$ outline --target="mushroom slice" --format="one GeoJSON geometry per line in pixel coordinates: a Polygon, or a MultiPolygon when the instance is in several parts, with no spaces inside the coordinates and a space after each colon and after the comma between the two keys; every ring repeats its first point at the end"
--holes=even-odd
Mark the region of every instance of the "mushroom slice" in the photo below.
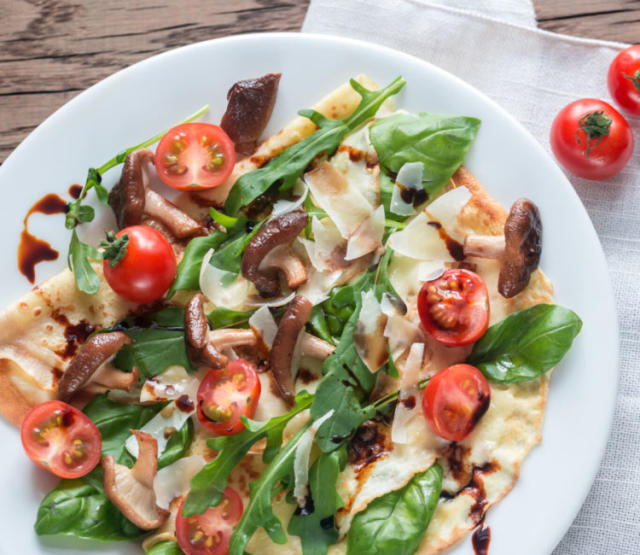
{"type": "Polygon", "coordinates": [[[193,219],[164,197],[147,187],[145,193],[144,213],[150,217],[163,223],[177,239],[182,239],[200,235],[206,235],[205,229],[193,219]]]}
{"type": "Polygon", "coordinates": [[[301,355],[324,360],[335,351],[335,346],[311,334],[304,332],[303,335],[301,345],[301,355]]]}
{"type": "Polygon", "coordinates": [[[120,510],[124,516],[140,528],[146,530],[151,530],[160,527],[169,516],[169,512],[157,506],[153,483],[157,471],[158,449],[156,440],[148,434],[137,430],[131,430],[138,442],[139,450],[137,461],[131,469],[123,465],[116,463],[113,456],[107,456],[103,458],[102,465],[104,472],[103,486],[106,495],[120,510]]]}
{"type": "Polygon", "coordinates": [[[266,256],[274,249],[279,246],[291,243],[307,224],[308,216],[304,210],[296,210],[282,215],[265,223],[251,240],[244,251],[242,262],[242,276],[254,283],[262,297],[273,297],[280,294],[280,284],[277,270],[273,268],[261,269],[261,264],[266,256]]]}
{"type": "Polygon", "coordinates": [[[131,372],[124,372],[107,363],[102,366],[92,377],[91,382],[105,387],[108,389],[116,389],[126,391],[130,391],[138,382],[139,376],[139,372],[137,368],[133,367],[131,372]]]}
{"type": "MultiPolygon", "coordinates": [[[[87,384],[96,372],[100,368],[114,356],[124,344],[131,344],[131,340],[125,333],[116,331],[96,334],[86,342],[72,360],[66,371],[58,382],[57,393],[57,398],[61,400],[67,400],[77,391],[87,384]]],[[[123,382],[128,384],[131,377],[122,376],[123,382]]],[[[113,374],[118,370],[112,369],[111,377],[113,381],[113,374]]]]}
{"type": "Polygon", "coordinates": [[[282,245],[269,252],[260,265],[260,271],[268,271],[273,268],[280,270],[284,273],[287,283],[290,288],[294,288],[298,287],[306,282],[308,278],[307,272],[299,257],[295,255],[289,245],[282,245]]]}
{"type": "Polygon", "coordinates": [[[186,305],[184,315],[186,335],[189,356],[196,365],[200,364],[210,366],[217,369],[223,368],[227,363],[227,357],[222,354],[215,346],[215,345],[207,340],[207,335],[209,331],[209,325],[203,308],[204,298],[203,294],[195,294],[186,305]]]}
{"type": "Polygon", "coordinates": [[[144,166],[153,163],[153,154],[148,148],[131,153],[126,157],[120,181],[113,187],[109,195],[109,203],[113,210],[119,227],[123,228],[132,225],[136,225],[141,223],[145,207],[145,197],[146,179],[144,166]]]}
{"type": "Polygon", "coordinates": [[[207,340],[209,344],[213,345],[217,350],[221,351],[227,348],[230,348],[242,346],[253,346],[257,344],[256,334],[250,329],[245,329],[225,328],[208,332],[207,340]]]}
{"type": "Polygon", "coordinates": [[[464,249],[465,256],[500,259],[501,263],[498,284],[498,291],[504,298],[510,298],[521,292],[528,285],[531,274],[538,267],[540,259],[542,246],[542,224],[538,208],[533,202],[525,198],[520,198],[513,203],[505,224],[503,236],[481,236],[469,235],[465,238],[464,249]]]}
{"type": "Polygon", "coordinates": [[[299,336],[310,316],[313,305],[306,297],[296,296],[293,300],[280,320],[278,329],[270,355],[270,366],[279,394],[289,405],[294,403],[294,392],[291,368],[295,347],[299,336]]]}

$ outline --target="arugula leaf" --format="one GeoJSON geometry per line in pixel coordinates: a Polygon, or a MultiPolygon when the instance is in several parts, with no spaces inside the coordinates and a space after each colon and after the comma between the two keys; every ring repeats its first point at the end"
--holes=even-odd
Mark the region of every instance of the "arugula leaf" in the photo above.
{"type": "Polygon", "coordinates": [[[398,92],[406,84],[403,78],[399,77],[384,88],[374,91],[369,91],[352,78],[351,85],[362,98],[358,106],[352,114],[343,120],[331,120],[312,110],[300,110],[299,114],[309,119],[320,128],[302,141],[291,146],[270,160],[265,166],[240,177],[231,189],[225,204],[227,214],[235,215],[241,207],[247,205],[270,188],[273,184],[278,184],[282,190],[291,188],[313,159],[320,153],[334,153],[345,135],[359,127],[374,116],[381,105],[388,97],[398,92]]]}
{"type": "Polygon", "coordinates": [[[211,506],[216,506],[219,502],[226,487],[228,477],[233,469],[255,443],[263,438],[267,437],[267,446],[262,457],[267,463],[279,448],[282,442],[282,434],[287,423],[296,415],[310,406],[313,396],[303,391],[296,396],[294,408],[287,413],[264,422],[260,422],[244,419],[246,429],[238,434],[210,439],[207,443],[209,447],[218,451],[218,455],[192,478],[190,492],[185,501],[183,508],[183,516],[187,517],[203,513],[211,506]]]}
{"type": "Polygon", "coordinates": [[[250,483],[250,500],[230,539],[229,550],[229,555],[243,555],[245,547],[257,529],[263,527],[274,543],[282,544],[286,543],[287,537],[278,518],[274,515],[272,507],[272,497],[279,483],[290,480],[293,473],[293,465],[296,449],[301,437],[311,424],[310,419],[282,448],[257,481],[250,483]]]}
{"type": "Polygon", "coordinates": [[[571,310],[558,305],[540,304],[514,313],[490,327],[475,345],[467,362],[479,368],[491,382],[504,384],[517,383],[535,379],[556,365],[568,351],[574,339],[581,330],[582,320],[571,310]]]}
{"type": "Polygon", "coordinates": [[[150,549],[146,551],[146,555],[183,555],[183,552],[178,545],[176,541],[171,540],[167,540],[154,544],[150,549]]]}
{"type": "Polygon", "coordinates": [[[339,535],[335,523],[336,511],[344,505],[335,488],[330,485],[337,483],[339,473],[343,470],[346,463],[346,445],[343,444],[341,448],[331,453],[321,453],[309,470],[309,483],[311,503],[306,504],[312,506],[312,512],[301,511],[298,507],[288,524],[288,534],[299,536],[302,544],[303,555],[326,555],[328,548],[338,540],[339,535]]]}
{"type": "Polygon", "coordinates": [[[396,174],[406,162],[422,162],[424,166],[423,183],[429,197],[433,196],[445,185],[456,170],[462,163],[467,152],[476,137],[481,121],[470,117],[449,117],[433,114],[422,113],[418,114],[397,114],[377,120],[370,128],[370,139],[378,155],[381,165],[386,171],[396,174]]]}
{"type": "Polygon", "coordinates": [[[332,344],[335,344],[334,340],[331,334],[324,311],[321,305],[315,305],[312,309],[309,320],[307,324],[314,334],[324,340],[332,344]]]}
{"type": "Polygon", "coordinates": [[[78,237],[76,230],[74,228],[69,246],[68,261],[68,266],[73,271],[78,289],[83,292],[89,294],[95,294],[98,290],[100,286],[100,279],[88,260],[93,260],[98,261],[102,259],[102,254],[95,248],[81,241],[78,237]]]}
{"type": "Polygon", "coordinates": [[[256,309],[253,309],[245,311],[238,311],[219,306],[207,315],[207,317],[214,329],[232,327],[243,327],[247,328],[249,319],[256,309]]]}
{"type": "Polygon", "coordinates": [[[426,471],[415,475],[408,484],[399,490],[393,491],[375,499],[362,511],[355,515],[348,535],[347,546],[347,555],[366,553],[370,555],[412,555],[417,549],[435,510],[440,495],[442,484],[442,468],[436,463],[426,471]]]}

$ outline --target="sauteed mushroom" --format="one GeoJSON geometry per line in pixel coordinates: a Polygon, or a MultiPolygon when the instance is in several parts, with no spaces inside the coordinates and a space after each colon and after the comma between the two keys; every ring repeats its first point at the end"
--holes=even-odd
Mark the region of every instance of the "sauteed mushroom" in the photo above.
{"type": "Polygon", "coordinates": [[[308,299],[302,296],[295,296],[279,323],[278,330],[274,340],[270,356],[270,368],[281,397],[289,404],[294,404],[294,392],[291,371],[291,367],[294,349],[299,335],[303,329],[310,316],[313,305],[308,299]]]}
{"type": "Polygon", "coordinates": [[[117,332],[100,333],[93,336],[84,344],[72,360],[66,371],[58,382],[57,391],[57,398],[61,400],[68,400],[76,392],[84,387],[92,380],[106,389],[123,389],[128,391],[137,383],[139,375],[137,369],[131,372],[122,372],[106,364],[119,350],[123,345],[132,343],[130,339],[124,332],[117,332]]]}
{"type": "Polygon", "coordinates": [[[538,267],[542,246],[542,224],[538,208],[533,202],[525,198],[514,201],[505,224],[503,236],[478,236],[470,235],[465,238],[464,247],[464,256],[501,259],[501,266],[498,285],[499,293],[506,298],[510,298],[521,292],[529,282],[531,273],[538,267]]]}
{"type": "Polygon", "coordinates": [[[197,294],[192,297],[185,308],[185,325],[187,342],[189,354],[194,363],[210,366],[217,369],[223,368],[227,363],[227,357],[220,352],[213,344],[207,342],[207,335],[209,331],[209,325],[203,308],[204,298],[203,294],[197,294]]]}
{"type": "Polygon", "coordinates": [[[105,494],[120,510],[126,518],[143,530],[152,530],[162,525],[169,516],[169,512],[157,506],[153,483],[157,471],[158,453],[157,440],[148,434],[137,430],[131,430],[138,442],[139,450],[137,461],[131,469],[124,465],[117,464],[113,456],[107,456],[102,459],[102,465],[104,472],[103,486],[105,494]]]}
{"type": "Polygon", "coordinates": [[[236,152],[247,155],[254,152],[258,141],[268,122],[274,106],[281,73],[271,73],[256,79],[243,80],[236,83],[231,87],[227,95],[228,104],[226,111],[221,120],[221,126],[224,130],[235,143],[236,152]]]}
{"type": "MultiPolygon", "coordinates": [[[[283,214],[264,224],[248,244],[244,252],[242,262],[242,275],[247,279],[253,282],[260,293],[264,297],[274,297],[280,293],[280,285],[277,267],[273,258],[269,262],[270,266],[264,267],[262,263],[269,253],[277,247],[291,243],[307,224],[308,216],[304,210],[297,210],[283,214]]],[[[293,262],[294,255],[287,255],[288,263],[283,265],[287,267],[293,264],[296,268],[284,273],[297,277],[293,283],[299,285],[306,280],[306,270],[303,282],[298,277],[300,271],[298,264],[305,270],[299,260],[293,262]]]]}

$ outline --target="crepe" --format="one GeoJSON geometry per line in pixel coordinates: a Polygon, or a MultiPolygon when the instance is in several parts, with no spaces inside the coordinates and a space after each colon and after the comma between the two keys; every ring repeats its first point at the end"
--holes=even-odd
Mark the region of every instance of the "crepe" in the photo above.
{"type": "MultiPolygon", "coordinates": [[[[330,553],[345,553],[345,538],[354,515],[365,508],[370,501],[390,491],[403,487],[415,473],[426,470],[438,459],[444,471],[443,494],[420,546],[419,554],[437,553],[452,545],[481,522],[487,509],[510,491],[518,477],[520,464],[532,447],[541,440],[541,430],[549,377],[545,376],[530,382],[507,386],[491,385],[491,406],[473,432],[463,441],[453,444],[436,437],[421,417],[411,420],[410,441],[401,445],[392,443],[390,428],[379,430],[383,447],[379,457],[367,464],[350,462],[340,476],[337,487],[346,505],[336,516],[341,540],[330,548],[330,553]]],[[[0,314],[0,412],[17,426],[30,406],[54,397],[56,384],[83,338],[74,338],[70,329],[91,330],[109,326],[140,307],[122,300],[104,282],[96,295],[89,296],[77,291],[69,270],[42,284],[0,314]]],[[[203,202],[222,204],[231,186],[239,176],[260,166],[279,152],[312,133],[316,128],[308,119],[299,117],[260,146],[254,155],[238,162],[228,183],[199,195],[182,195],[177,203],[195,218],[204,214],[203,202]]],[[[488,235],[501,235],[506,217],[506,210],[493,199],[468,170],[461,167],[452,178],[448,189],[464,186],[471,192],[471,199],[457,216],[460,232],[488,235]]],[[[513,312],[539,303],[552,301],[552,285],[540,270],[536,271],[526,289],[511,300],[497,294],[498,261],[477,260],[474,268],[485,280],[490,293],[491,325],[513,312]]],[[[412,277],[413,264],[397,254],[389,269],[391,281],[408,306],[407,319],[417,322],[416,298],[419,282],[412,277]]],[[[264,467],[258,449],[254,449],[232,472],[229,484],[239,492],[246,506],[249,498],[249,482],[257,479],[264,467]]],[[[343,118],[354,110],[360,98],[349,85],[343,85],[315,106],[316,110],[332,118],[343,118]]],[[[425,375],[467,358],[468,348],[449,349],[425,337],[429,357],[421,371],[425,375]]],[[[247,547],[249,554],[300,554],[300,538],[290,536],[286,545],[273,544],[263,529],[259,529],[247,547]]],[[[288,408],[273,391],[270,374],[264,374],[258,419],[285,413],[288,408]]],[[[177,504],[171,503],[171,517],[161,528],[150,535],[143,544],[146,549],[159,541],[175,538],[174,523],[177,504]]],[[[210,461],[215,454],[205,444],[208,434],[196,421],[196,436],[188,454],[198,454],[210,461]]],[[[286,523],[295,507],[286,503],[282,493],[274,500],[274,513],[286,523]]],[[[374,203],[377,198],[377,175],[363,182],[363,197],[374,203]]],[[[285,432],[285,441],[308,417],[308,412],[295,417],[285,432]]],[[[378,386],[378,393],[398,389],[398,381],[385,377],[378,386]]],[[[341,168],[348,181],[360,169],[349,166],[341,168]]],[[[367,76],[359,76],[358,81],[371,89],[375,85],[367,76]]],[[[312,380],[296,387],[313,390],[315,386],[312,380]]]]}

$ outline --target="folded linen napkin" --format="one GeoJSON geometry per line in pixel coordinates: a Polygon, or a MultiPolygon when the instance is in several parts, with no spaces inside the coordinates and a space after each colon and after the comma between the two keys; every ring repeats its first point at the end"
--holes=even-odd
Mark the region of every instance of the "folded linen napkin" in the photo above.
{"type": "MultiPolygon", "coordinates": [[[[567,103],[582,97],[596,97],[611,102],[606,83],[606,73],[611,60],[625,44],[576,38],[542,31],[536,28],[535,13],[529,0],[380,0],[312,0],[302,30],[368,40],[395,48],[424,59],[462,78],[496,101],[515,117],[550,151],[548,136],[553,117],[567,103]]],[[[620,175],[602,184],[568,175],[591,217],[604,248],[616,297],[621,339],[619,392],[612,432],[598,475],[581,511],[553,554],[638,554],[640,534],[640,340],[637,333],[640,328],[640,196],[640,156],[637,151],[620,175]]],[[[627,117],[639,142],[640,118],[627,117]]]]}

